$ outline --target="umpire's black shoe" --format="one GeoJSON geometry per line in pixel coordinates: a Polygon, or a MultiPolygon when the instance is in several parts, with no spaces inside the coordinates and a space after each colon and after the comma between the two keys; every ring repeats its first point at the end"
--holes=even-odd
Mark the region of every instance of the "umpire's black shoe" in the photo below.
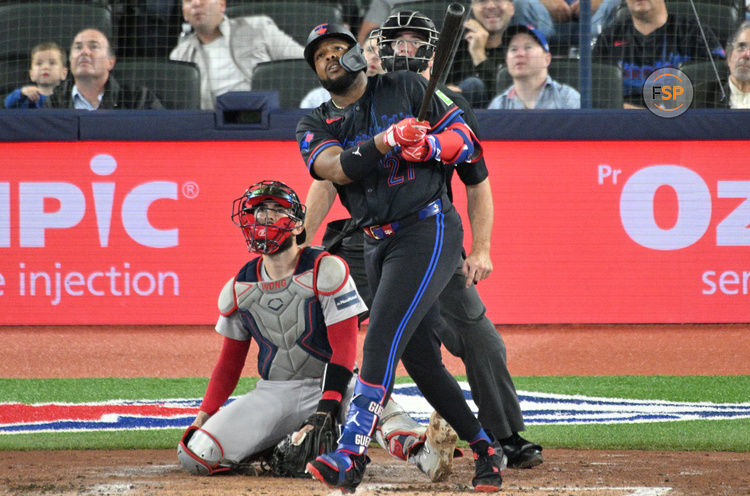
{"type": "Polygon", "coordinates": [[[502,471],[505,467],[505,462],[503,452],[497,452],[491,445],[485,449],[478,450],[473,453],[475,461],[475,475],[471,482],[476,491],[485,492],[494,492],[500,490],[502,483],[502,471]]]}
{"type": "Polygon", "coordinates": [[[508,460],[508,467],[513,468],[531,468],[543,463],[542,450],[542,446],[524,439],[518,433],[514,433],[511,437],[501,440],[499,443],[508,460]]]}
{"type": "Polygon", "coordinates": [[[345,493],[354,493],[357,487],[362,481],[366,466],[370,462],[370,458],[365,455],[350,455],[340,452],[331,452],[319,456],[314,460],[306,465],[306,470],[314,477],[322,482],[330,489],[339,489],[345,493]]]}

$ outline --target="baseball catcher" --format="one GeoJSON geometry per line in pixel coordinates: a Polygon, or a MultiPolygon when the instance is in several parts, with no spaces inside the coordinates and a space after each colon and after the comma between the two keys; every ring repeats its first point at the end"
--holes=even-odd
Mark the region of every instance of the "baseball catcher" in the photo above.
{"type": "Polygon", "coordinates": [[[272,450],[271,467],[279,475],[298,475],[306,462],[335,445],[337,436],[336,417],[347,409],[341,405],[351,397],[353,369],[356,351],[357,315],[366,310],[343,260],[322,250],[299,246],[304,240],[305,207],[291,188],[279,181],[263,181],[249,187],[233,204],[232,220],[241,229],[250,252],[259,255],[248,262],[227,282],[219,297],[219,318],[215,328],[223,337],[223,345],[196,418],[180,439],[177,455],[182,467],[194,474],[205,475],[231,471],[244,472],[248,461],[272,450]],[[254,389],[223,407],[238,382],[252,341],[257,342],[259,379],[254,389]],[[290,458],[280,455],[281,447],[273,448],[291,433],[295,435],[288,439],[290,458]]]}

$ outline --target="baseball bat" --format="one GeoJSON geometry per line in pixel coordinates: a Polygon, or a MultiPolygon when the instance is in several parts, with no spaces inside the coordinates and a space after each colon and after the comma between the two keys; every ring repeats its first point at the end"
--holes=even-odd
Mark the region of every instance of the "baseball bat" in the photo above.
{"type": "Polygon", "coordinates": [[[431,100],[438,84],[442,78],[443,74],[448,70],[448,65],[452,60],[456,49],[458,45],[458,39],[462,32],[465,7],[459,3],[454,2],[447,7],[440,35],[437,41],[432,70],[424,96],[417,117],[421,121],[426,119],[431,100]]]}

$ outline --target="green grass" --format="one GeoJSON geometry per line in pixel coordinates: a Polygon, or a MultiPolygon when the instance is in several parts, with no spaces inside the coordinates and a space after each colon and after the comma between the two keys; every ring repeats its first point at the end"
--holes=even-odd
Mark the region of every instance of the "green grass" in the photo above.
{"type": "MultiPolygon", "coordinates": [[[[704,420],[629,424],[556,426],[529,426],[524,436],[549,448],[716,451],[750,452],[750,419],[708,421],[704,420]]],[[[750,376],[647,376],[575,377],[514,377],[517,390],[634,399],[730,403],[750,402],[750,376]]],[[[105,379],[0,379],[0,401],[28,403],[51,402],[83,402],[129,399],[201,398],[207,383],[207,378],[142,378],[130,379],[109,378],[105,379]]],[[[152,431],[22,434],[0,435],[0,450],[105,449],[174,449],[181,434],[179,428],[152,431]]],[[[255,379],[243,378],[234,394],[241,394],[254,386],[255,379]]],[[[409,382],[409,378],[398,378],[396,382],[409,382]]]]}

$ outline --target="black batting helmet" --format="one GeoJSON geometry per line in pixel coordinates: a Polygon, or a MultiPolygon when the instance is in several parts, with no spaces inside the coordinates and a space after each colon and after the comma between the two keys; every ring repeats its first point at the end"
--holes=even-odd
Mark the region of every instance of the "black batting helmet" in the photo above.
{"type": "Polygon", "coordinates": [[[384,69],[389,72],[397,70],[410,70],[416,72],[420,72],[427,68],[429,61],[433,57],[439,34],[434,23],[430,18],[418,11],[404,10],[391,14],[375,34],[378,40],[379,54],[384,69]],[[393,43],[403,31],[412,31],[423,40],[414,56],[398,55],[394,52],[393,43]]]}
{"type": "Polygon", "coordinates": [[[333,23],[327,23],[319,25],[312,29],[307,39],[306,45],[304,49],[304,57],[313,70],[315,70],[315,62],[313,59],[315,52],[321,42],[328,38],[337,38],[350,43],[350,48],[340,59],[340,63],[343,68],[349,72],[358,72],[367,68],[367,62],[364,56],[362,48],[355,37],[347,28],[342,25],[333,23]]]}

